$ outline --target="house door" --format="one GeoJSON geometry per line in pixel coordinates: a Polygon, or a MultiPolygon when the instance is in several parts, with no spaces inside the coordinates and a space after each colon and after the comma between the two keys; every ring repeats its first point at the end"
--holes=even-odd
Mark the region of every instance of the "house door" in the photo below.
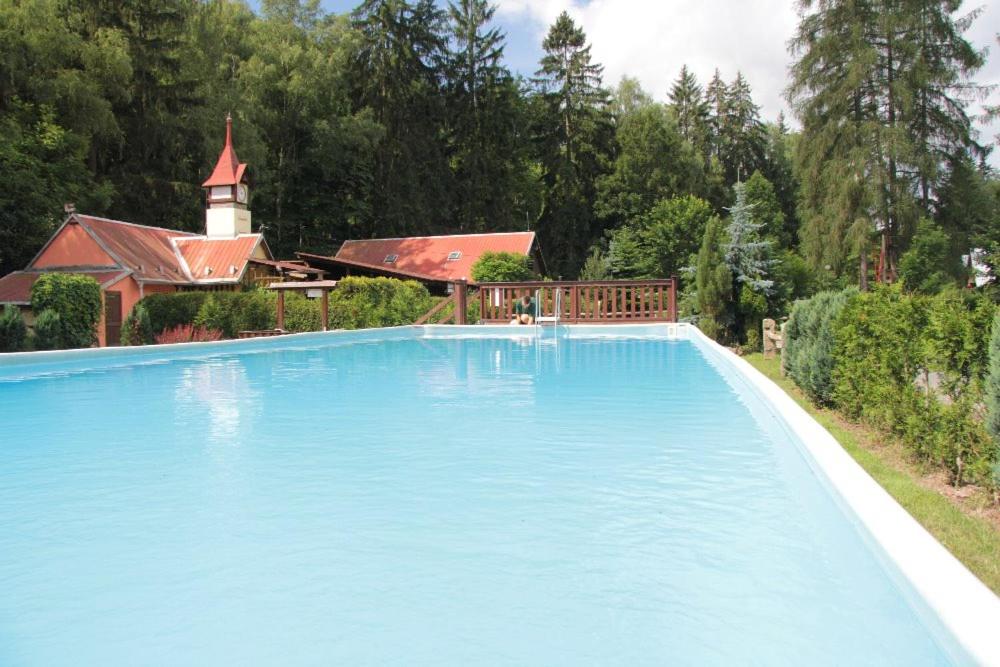
{"type": "Polygon", "coordinates": [[[106,291],[104,294],[105,298],[105,344],[108,346],[115,346],[119,345],[120,341],[122,322],[122,313],[121,292],[106,291]]]}

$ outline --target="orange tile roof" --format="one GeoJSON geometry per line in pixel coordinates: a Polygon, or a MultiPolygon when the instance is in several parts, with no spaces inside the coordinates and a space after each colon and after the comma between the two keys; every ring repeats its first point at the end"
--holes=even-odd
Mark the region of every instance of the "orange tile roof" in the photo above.
{"type": "Polygon", "coordinates": [[[203,238],[195,234],[76,214],[75,219],[92,233],[109,254],[121,263],[122,267],[133,271],[139,280],[187,284],[190,280],[172,242],[179,237],[203,238]]]}
{"type": "Polygon", "coordinates": [[[227,117],[227,121],[225,143],[212,174],[203,184],[204,187],[227,185],[236,185],[242,181],[245,172],[246,164],[240,163],[232,144],[232,117],[227,117]]]}
{"type": "MultiPolygon", "coordinates": [[[[22,305],[29,305],[31,300],[31,288],[40,276],[51,271],[17,271],[0,278],[0,304],[8,303],[22,305]]],[[[100,272],[84,271],[71,271],[75,274],[89,275],[103,286],[109,285],[128,275],[126,271],[117,270],[100,272]]]]}
{"type": "Polygon", "coordinates": [[[535,241],[535,232],[513,232],[509,233],[475,234],[344,241],[334,260],[389,273],[398,272],[402,275],[417,276],[444,281],[464,279],[472,280],[471,267],[484,252],[509,252],[526,255],[530,254],[535,241]],[[391,263],[384,260],[393,255],[398,257],[391,263]],[[458,258],[449,260],[451,253],[458,253],[458,258]]]}
{"type": "Polygon", "coordinates": [[[248,234],[232,238],[177,238],[175,242],[188,267],[191,277],[198,282],[207,282],[223,280],[231,281],[241,279],[247,263],[256,248],[262,241],[262,234],[248,234]]]}

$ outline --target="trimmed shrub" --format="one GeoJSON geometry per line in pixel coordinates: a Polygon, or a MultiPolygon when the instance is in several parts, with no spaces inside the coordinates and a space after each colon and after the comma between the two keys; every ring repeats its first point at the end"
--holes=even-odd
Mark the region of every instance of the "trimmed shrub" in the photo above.
{"type": "Polygon", "coordinates": [[[532,280],[535,276],[532,266],[531,258],[520,254],[507,252],[494,252],[488,251],[483,253],[473,265],[471,271],[474,282],[515,282],[532,280]]]}
{"type": "Polygon", "coordinates": [[[413,323],[433,306],[434,301],[425,286],[415,281],[406,281],[390,278],[347,277],[340,281],[330,295],[330,312],[331,328],[353,329],[404,325],[413,323]]]}
{"type": "Polygon", "coordinates": [[[50,308],[39,313],[35,320],[33,328],[33,347],[37,350],[50,350],[61,349],[65,347],[63,339],[63,327],[59,313],[50,308]]]}
{"type": "Polygon", "coordinates": [[[784,355],[785,369],[794,382],[820,405],[831,405],[833,400],[833,388],[832,373],[834,365],[833,356],[834,340],[832,325],[846,304],[859,293],[855,288],[839,292],[821,292],[810,299],[796,302],[792,309],[789,320],[784,329],[785,344],[784,355]]]}
{"type": "Polygon", "coordinates": [[[123,324],[121,333],[120,344],[124,346],[133,346],[150,344],[154,341],[152,328],[148,312],[141,303],[136,305],[128,316],[123,324]]]}
{"type": "Polygon", "coordinates": [[[195,325],[203,328],[221,330],[225,338],[235,338],[240,331],[272,329],[276,327],[276,294],[262,290],[254,290],[246,292],[218,292],[209,294],[199,310],[194,320],[195,325]]]}
{"type": "Polygon", "coordinates": [[[97,327],[101,317],[102,301],[100,286],[92,277],[82,275],[58,273],[45,273],[32,285],[31,296],[32,310],[38,314],[50,309],[58,314],[62,331],[60,345],[71,348],[93,346],[97,341],[97,327]]]}
{"type": "Polygon", "coordinates": [[[209,293],[198,291],[189,292],[157,293],[148,295],[139,302],[146,310],[149,316],[151,328],[154,333],[159,333],[167,329],[171,329],[183,324],[192,324],[209,293]]]}
{"type": "Polygon", "coordinates": [[[947,468],[956,484],[966,481],[989,481],[996,453],[981,415],[988,330],[995,308],[983,298],[971,299],[952,291],[932,298],[903,295],[897,286],[859,295],[844,308],[834,324],[833,402],[848,414],[883,429],[899,437],[918,459],[947,468]]]}
{"type": "Polygon", "coordinates": [[[27,337],[27,327],[19,308],[12,304],[6,304],[0,316],[0,352],[16,352],[24,349],[27,337]]]}
{"type": "Polygon", "coordinates": [[[302,294],[292,292],[285,295],[285,330],[292,332],[299,332],[318,331],[322,330],[321,313],[320,299],[310,299],[302,294]]]}

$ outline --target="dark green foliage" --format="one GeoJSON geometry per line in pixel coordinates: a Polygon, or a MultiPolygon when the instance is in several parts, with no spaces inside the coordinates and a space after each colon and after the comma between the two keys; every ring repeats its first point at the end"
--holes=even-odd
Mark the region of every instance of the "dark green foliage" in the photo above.
{"type": "Polygon", "coordinates": [[[951,241],[946,233],[931,221],[925,218],[918,224],[917,233],[910,247],[899,260],[899,276],[906,290],[926,294],[936,293],[948,285],[954,285],[963,268],[958,256],[954,254],[951,241]]]}
{"type": "Polygon", "coordinates": [[[587,258],[580,272],[579,279],[586,281],[601,281],[613,279],[613,276],[609,257],[598,245],[592,248],[591,253],[587,258]]]}
{"type": "Polygon", "coordinates": [[[882,288],[853,298],[834,323],[834,403],[852,417],[859,418],[898,436],[918,458],[949,470],[956,482],[988,480],[997,453],[980,415],[986,367],[985,357],[994,307],[983,299],[968,299],[954,292],[928,297],[903,295],[898,288],[882,288]]]}
{"type": "Polygon", "coordinates": [[[517,282],[535,279],[530,258],[520,254],[505,252],[488,252],[482,254],[472,267],[472,279],[476,282],[517,282]]]}
{"type": "Polygon", "coordinates": [[[63,336],[63,328],[59,314],[54,310],[48,309],[40,312],[35,318],[33,326],[32,346],[36,350],[53,350],[66,348],[63,336]]]}
{"type": "Polygon", "coordinates": [[[225,338],[235,338],[240,331],[252,331],[274,329],[276,324],[276,297],[274,293],[263,290],[254,290],[246,292],[220,292],[210,293],[201,306],[194,320],[196,326],[211,330],[220,330],[225,338]]]}
{"type": "Polygon", "coordinates": [[[322,330],[321,308],[319,299],[311,299],[302,294],[292,292],[285,295],[285,330],[292,332],[305,332],[322,330]]]}
{"type": "Polygon", "coordinates": [[[154,332],[150,322],[150,318],[145,306],[140,303],[135,306],[126,318],[122,326],[120,341],[121,345],[125,346],[146,345],[150,344],[154,342],[154,332]]]}
{"type": "MultiPolygon", "coordinates": [[[[998,310],[993,319],[989,344],[989,365],[984,390],[987,409],[986,428],[993,440],[994,446],[994,456],[996,465],[1000,466],[1000,310],[998,310]]],[[[1000,487],[1000,475],[996,475],[995,483],[1000,487]]]]}
{"type": "Polygon", "coordinates": [[[605,170],[613,136],[607,93],[602,86],[602,66],[592,62],[585,34],[564,11],[551,27],[543,43],[544,53],[536,82],[540,89],[536,111],[536,133],[546,197],[536,226],[542,245],[551,261],[548,268],[556,276],[576,276],[590,247],[601,232],[594,213],[597,179],[605,170]]]}
{"type": "Polygon", "coordinates": [[[697,289],[698,325],[706,335],[717,340],[724,340],[733,320],[733,306],[732,302],[733,284],[733,276],[725,261],[722,246],[726,240],[723,222],[714,216],[708,222],[698,254],[696,280],[697,289]]]}
{"type": "Polygon", "coordinates": [[[12,304],[6,304],[0,314],[0,352],[15,352],[23,350],[27,337],[27,327],[19,308],[12,304]]]}
{"type": "Polygon", "coordinates": [[[101,318],[102,300],[100,286],[94,278],[84,275],[57,273],[45,273],[32,285],[31,296],[31,304],[33,312],[40,313],[45,310],[52,310],[58,314],[62,329],[61,344],[68,348],[92,347],[97,341],[97,326],[101,318]]]}
{"type": "Polygon", "coordinates": [[[330,293],[330,316],[332,328],[351,329],[405,325],[413,323],[433,306],[434,300],[423,285],[415,281],[404,281],[388,278],[349,277],[340,281],[337,288],[330,293]]]}
{"type": "Polygon", "coordinates": [[[193,324],[198,313],[209,293],[200,291],[191,291],[187,292],[159,293],[150,294],[140,301],[149,316],[151,329],[155,335],[184,324],[193,324]]]}
{"type": "Polygon", "coordinates": [[[708,223],[715,215],[708,202],[692,195],[659,200],[645,213],[614,232],[611,237],[609,262],[615,278],[666,278],[680,273],[682,268],[691,265],[698,251],[708,223]]]}
{"type": "Polygon", "coordinates": [[[833,352],[834,346],[833,324],[843,309],[858,293],[856,288],[837,292],[831,291],[821,292],[807,300],[799,301],[794,304],[787,324],[784,329],[785,345],[783,356],[784,367],[789,375],[813,400],[822,405],[831,405],[833,401],[833,385],[832,374],[834,366],[833,352]]]}

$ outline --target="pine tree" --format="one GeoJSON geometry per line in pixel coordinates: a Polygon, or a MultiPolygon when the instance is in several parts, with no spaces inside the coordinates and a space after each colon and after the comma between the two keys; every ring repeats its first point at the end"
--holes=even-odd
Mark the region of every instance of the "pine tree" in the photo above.
{"type": "Polygon", "coordinates": [[[725,148],[724,144],[723,127],[728,113],[728,89],[721,77],[720,71],[716,68],[712,78],[705,90],[705,101],[708,108],[708,120],[710,155],[720,161],[725,148]]]}
{"type": "Polygon", "coordinates": [[[695,76],[684,64],[680,73],[669,94],[669,99],[676,118],[678,130],[683,138],[690,142],[698,152],[707,158],[709,127],[709,105],[705,98],[705,94],[695,76]]]}
{"type": "Polygon", "coordinates": [[[551,259],[549,268],[559,275],[576,275],[599,231],[594,218],[595,181],[605,168],[612,130],[607,93],[601,86],[602,66],[591,62],[590,48],[582,31],[564,11],[551,27],[543,43],[544,54],[536,79],[543,107],[538,135],[547,195],[537,224],[543,246],[551,259]]]}
{"type": "Polygon", "coordinates": [[[725,93],[723,111],[719,121],[720,158],[726,179],[730,183],[744,179],[755,170],[764,166],[764,156],[766,148],[766,136],[764,127],[759,116],[759,107],[753,102],[751,88],[739,71],[732,84],[728,86],[725,93]]]}
{"type": "Polygon", "coordinates": [[[735,284],[749,286],[752,290],[766,295],[770,293],[774,282],[767,277],[773,262],[769,256],[772,242],[761,237],[760,232],[762,225],[756,221],[753,210],[754,206],[747,198],[747,185],[738,182],[734,187],[736,201],[730,209],[730,216],[726,231],[728,239],[724,252],[724,259],[733,275],[735,284]]]}
{"type": "Polygon", "coordinates": [[[708,222],[697,258],[696,282],[698,315],[698,325],[707,336],[722,341],[728,338],[728,329],[733,320],[732,303],[733,281],[732,274],[725,261],[723,250],[726,237],[724,224],[718,217],[712,217],[708,222]]]}

